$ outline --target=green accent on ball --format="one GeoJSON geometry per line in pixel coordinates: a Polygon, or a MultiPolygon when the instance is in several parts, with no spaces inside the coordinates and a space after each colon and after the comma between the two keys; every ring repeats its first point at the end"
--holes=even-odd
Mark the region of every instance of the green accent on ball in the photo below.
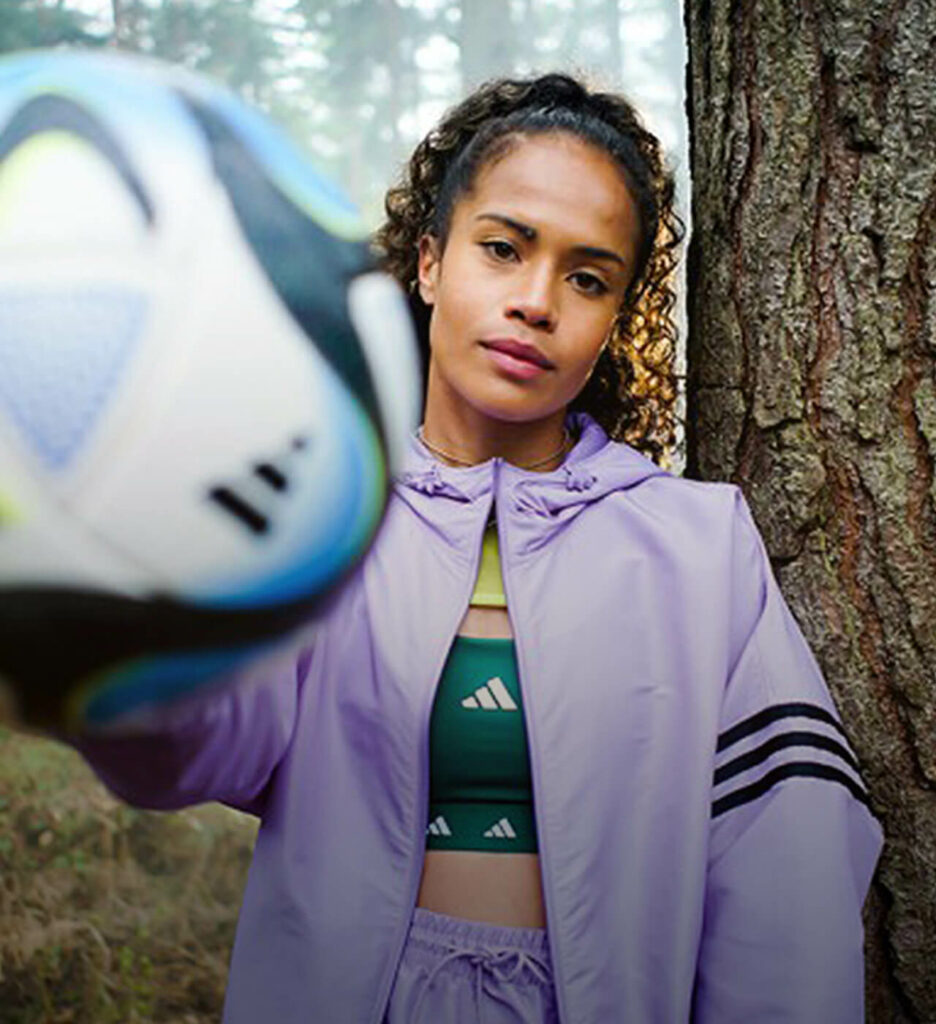
{"type": "Polygon", "coordinates": [[[131,196],[122,186],[120,177],[111,163],[95,146],[71,132],[61,129],[50,129],[33,136],[18,144],[0,163],[0,238],[12,230],[28,237],[39,217],[54,225],[57,236],[63,241],[84,237],[89,240],[99,237],[103,226],[113,231],[118,228],[129,234],[142,229],[143,220],[131,196]],[[61,188],[61,182],[67,180],[83,200],[77,205],[70,190],[61,188]]]}
{"type": "Polygon", "coordinates": [[[12,498],[0,488],[0,527],[14,523],[23,521],[25,517],[19,507],[14,503],[12,498]]]}
{"type": "Polygon", "coordinates": [[[68,132],[61,131],[48,131],[22,142],[0,162],[0,232],[4,218],[20,211],[24,192],[27,196],[34,189],[36,174],[48,160],[65,158],[77,148],[86,149],[90,148],[68,132]]]}

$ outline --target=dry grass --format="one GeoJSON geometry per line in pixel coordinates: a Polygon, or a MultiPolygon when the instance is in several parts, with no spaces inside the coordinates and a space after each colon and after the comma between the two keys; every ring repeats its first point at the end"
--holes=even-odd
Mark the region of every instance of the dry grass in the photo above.
{"type": "Polygon", "coordinates": [[[214,804],[170,814],[135,810],[112,798],[77,754],[59,744],[0,729],[0,1024],[203,1024],[219,1021],[229,954],[255,832],[254,821],[214,804]]]}

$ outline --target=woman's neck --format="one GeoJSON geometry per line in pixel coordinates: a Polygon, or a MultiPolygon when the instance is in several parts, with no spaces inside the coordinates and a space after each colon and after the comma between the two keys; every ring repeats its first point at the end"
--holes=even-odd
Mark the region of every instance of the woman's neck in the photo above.
{"type": "Polygon", "coordinates": [[[520,468],[547,472],[561,465],[574,442],[565,426],[565,411],[561,410],[545,419],[531,422],[513,422],[492,419],[473,409],[462,411],[435,408],[427,401],[425,420],[419,432],[420,439],[436,458],[450,465],[471,466],[497,456],[520,468]]]}

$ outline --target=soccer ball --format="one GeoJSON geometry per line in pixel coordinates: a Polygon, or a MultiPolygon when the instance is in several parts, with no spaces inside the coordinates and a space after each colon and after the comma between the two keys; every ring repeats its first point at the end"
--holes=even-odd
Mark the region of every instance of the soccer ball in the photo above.
{"type": "Polygon", "coordinates": [[[364,554],[380,523],[392,470],[418,417],[421,374],[404,297],[391,278],[376,272],[359,215],[266,118],[202,77],[141,58],[75,52],[33,52],[0,59],[0,674],[27,723],[90,727],[114,722],[213,680],[311,617],[364,554]]]}

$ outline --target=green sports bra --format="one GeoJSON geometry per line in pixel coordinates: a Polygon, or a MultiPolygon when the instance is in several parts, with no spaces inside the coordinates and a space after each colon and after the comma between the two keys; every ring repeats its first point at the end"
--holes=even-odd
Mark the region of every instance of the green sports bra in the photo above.
{"type": "MultiPolygon", "coordinates": [[[[537,852],[529,757],[514,643],[513,639],[455,637],[437,689],[430,722],[430,781],[429,818],[426,833],[426,849],[502,852],[537,852]]],[[[495,528],[487,531],[481,569],[472,604],[504,605],[495,528]]]]}

